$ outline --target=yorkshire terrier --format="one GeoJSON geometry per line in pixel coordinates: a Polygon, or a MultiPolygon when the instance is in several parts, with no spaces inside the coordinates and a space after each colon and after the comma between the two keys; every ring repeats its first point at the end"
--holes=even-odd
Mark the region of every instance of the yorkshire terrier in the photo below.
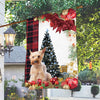
{"type": "Polygon", "coordinates": [[[49,74],[46,70],[46,65],[42,63],[42,60],[44,56],[44,54],[46,50],[46,48],[45,48],[42,50],[34,52],[30,51],[30,57],[29,55],[31,66],[32,64],[30,71],[30,77],[29,82],[36,81],[39,79],[41,79],[43,81],[48,81],[52,78],[50,72],[49,74]]]}

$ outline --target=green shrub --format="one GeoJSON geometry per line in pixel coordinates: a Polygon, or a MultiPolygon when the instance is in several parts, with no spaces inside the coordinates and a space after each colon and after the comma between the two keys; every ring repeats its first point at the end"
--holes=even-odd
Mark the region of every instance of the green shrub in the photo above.
{"type": "Polygon", "coordinates": [[[81,71],[78,76],[79,80],[83,83],[97,83],[96,74],[93,70],[86,69],[82,71],[81,71]]]}
{"type": "Polygon", "coordinates": [[[97,85],[93,85],[91,88],[91,94],[92,92],[94,99],[95,97],[99,92],[99,86],[97,85]]]}

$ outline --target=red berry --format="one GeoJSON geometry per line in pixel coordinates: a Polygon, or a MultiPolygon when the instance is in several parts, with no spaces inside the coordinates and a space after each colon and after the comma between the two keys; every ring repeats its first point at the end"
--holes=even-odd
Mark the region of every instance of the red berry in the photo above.
{"type": "Polygon", "coordinates": [[[71,34],[68,35],[71,36],[71,34]]]}
{"type": "Polygon", "coordinates": [[[55,85],[58,85],[60,83],[57,81],[55,81],[55,85]]]}
{"type": "Polygon", "coordinates": [[[43,21],[42,21],[43,23],[45,22],[43,21]]]}
{"type": "Polygon", "coordinates": [[[60,87],[56,87],[54,88],[58,88],[60,87]]]}
{"type": "Polygon", "coordinates": [[[42,81],[41,79],[37,79],[39,80],[37,81],[39,84],[43,82],[42,81]]]}
{"type": "Polygon", "coordinates": [[[35,85],[37,83],[34,81],[32,81],[32,85],[35,85]]]}
{"type": "Polygon", "coordinates": [[[32,82],[29,82],[30,85],[32,85],[32,82]]]}
{"type": "Polygon", "coordinates": [[[41,89],[43,89],[42,85],[40,88],[41,89]]]}
{"type": "Polygon", "coordinates": [[[53,80],[53,79],[52,77],[50,80],[51,84],[53,80]]]}
{"type": "Polygon", "coordinates": [[[75,47],[75,43],[71,44],[74,46],[72,47],[75,47]]]}
{"type": "Polygon", "coordinates": [[[43,17],[45,16],[41,16],[41,19],[45,18],[43,17]]]}
{"type": "Polygon", "coordinates": [[[56,82],[55,78],[51,78],[50,81],[52,84],[55,84],[55,80],[56,82]]]}
{"type": "Polygon", "coordinates": [[[45,87],[49,86],[49,82],[44,81],[43,84],[45,84],[45,87]]]}
{"type": "Polygon", "coordinates": [[[54,88],[60,88],[58,86],[54,86],[54,88]]]}
{"type": "Polygon", "coordinates": [[[41,83],[39,83],[38,86],[41,86],[41,83]]]}
{"type": "Polygon", "coordinates": [[[54,77],[52,83],[53,84],[55,84],[55,80],[56,81],[54,77]]]}

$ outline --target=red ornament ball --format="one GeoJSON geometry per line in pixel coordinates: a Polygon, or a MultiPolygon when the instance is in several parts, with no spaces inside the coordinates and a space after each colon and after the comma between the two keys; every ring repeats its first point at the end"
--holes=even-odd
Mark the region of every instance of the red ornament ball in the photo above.
{"type": "Polygon", "coordinates": [[[34,81],[31,82],[33,86],[34,85],[37,83],[34,81]]]}
{"type": "Polygon", "coordinates": [[[68,84],[68,82],[72,79],[70,78],[66,78],[65,82],[68,84]]]}
{"type": "Polygon", "coordinates": [[[60,83],[57,81],[55,81],[55,85],[58,85],[60,83]]]}
{"type": "Polygon", "coordinates": [[[34,83],[31,82],[27,82],[31,85],[34,83]]]}
{"type": "Polygon", "coordinates": [[[56,79],[55,78],[51,78],[50,81],[52,84],[55,84],[56,79]]]}
{"type": "Polygon", "coordinates": [[[38,84],[41,84],[42,82],[41,78],[40,80],[39,78],[37,81],[38,84]]]}
{"type": "Polygon", "coordinates": [[[62,86],[67,85],[67,83],[68,82],[64,81],[61,83],[61,87],[64,87],[62,86]]]}
{"type": "Polygon", "coordinates": [[[57,82],[58,78],[59,77],[54,76],[56,77],[54,77],[57,82]]]}
{"type": "Polygon", "coordinates": [[[68,82],[68,84],[71,90],[72,89],[73,89],[77,87],[78,85],[78,79],[74,78],[72,79],[68,82]]]}
{"type": "Polygon", "coordinates": [[[45,81],[42,83],[45,84],[45,87],[49,86],[49,82],[45,81]]]}

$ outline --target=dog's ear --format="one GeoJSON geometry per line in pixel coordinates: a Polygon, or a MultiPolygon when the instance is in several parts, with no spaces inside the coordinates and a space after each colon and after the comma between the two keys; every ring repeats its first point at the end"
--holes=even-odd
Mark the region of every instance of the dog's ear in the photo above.
{"type": "Polygon", "coordinates": [[[33,51],[29,50],[30,55],[29,53],[29,59],[31,59],[30,56],[32,52],[33,51]]]}
{"type": "Polygon", "coordinates": [[[42,53],[45,53],[46,49],[46,46],[43,50],[42,48],[42,53]]]}
{"type": "Polygon", "coordinates": [[[30,49],[29,51],[30,55],[32,52],[30,49]]]}

